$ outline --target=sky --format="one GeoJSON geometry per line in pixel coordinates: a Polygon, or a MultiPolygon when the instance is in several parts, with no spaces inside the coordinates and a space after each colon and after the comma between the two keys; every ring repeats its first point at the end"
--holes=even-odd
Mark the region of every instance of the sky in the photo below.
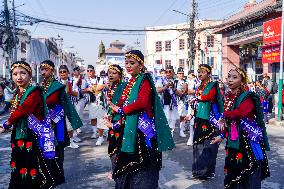
{"type": "MultiPolygon", "coordinates": [[[[187,14],[190,13],[191,0],[102,0],[15,0],[16,10],[31,16],[52,20],[64,23],[96,27],[123,29],[143,29],[149,26],[158,26],[182,23],[187,21],[187,16],[171,11],[174,9],[187,14]]],[[[144,45],[145,36],[143,33],[131,35],[120,34],[116,33],[108,34],[105,32],[90,30],[81,30],[53,25],[40,23],[32,26],[25,26],[31,33],[31,37],[57,37],[59,34],[63,39],[63,47],[70,51],[74,52],[85,60],[85,64],[94,64],[98,56],[98,46],[102,40],[107,49],[110,43],[116,40],[119,40],[127,45],[132,46],[143,51],[145,49],[144,45]],[[73,46],[75,48],[69,48],[73,46]]],[[[198,4],[198,19],[223,19],[241,10],[242,8],[249,0],[196,0],[198,4]]]]}

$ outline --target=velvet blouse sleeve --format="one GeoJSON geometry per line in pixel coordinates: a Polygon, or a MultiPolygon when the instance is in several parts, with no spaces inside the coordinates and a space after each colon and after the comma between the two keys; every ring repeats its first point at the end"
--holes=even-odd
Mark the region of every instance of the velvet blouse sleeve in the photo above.
{"type": "Polygon", "coordinates": [[[29,95],[28,96],[21,106],[20,106],[13,112],[8,120],[10,123],[14,123],[19,120],[19,119],[23,117],[28,116],[34,112],[37,107],[38,107],[41,102],[41,95],[39,90],[36,90],[29,95]]]}
{"type": "Polygon", "coordinates": [[[123,107],[123,110],[125,114],[129,114],[136,111],[145,109],[146,108],[148,103],[151,99],[151,86],[149,81],[148,80],[144,80],[142,84],[138,93],[138,97],[137,100],[132,103],[128,105],[123,107]]]}
{"type": "Polygon", "coordinates": [[[251,114],[253,113],[254,108],[254,104],[251,98],[252,97],[249,97],[243,101],[237,108],[231,111],[225,111],[224,114],[225,118],[230,119],[242,119],[247,117],[251,114]]]}
{"type": "Polygon", "coordinates": [[[213,87],[209,92],[207,95],[201,95],[201,100],[204,101],[210,101],[214,100],[217,92],[216,89],[216,87],[213,87]]]}

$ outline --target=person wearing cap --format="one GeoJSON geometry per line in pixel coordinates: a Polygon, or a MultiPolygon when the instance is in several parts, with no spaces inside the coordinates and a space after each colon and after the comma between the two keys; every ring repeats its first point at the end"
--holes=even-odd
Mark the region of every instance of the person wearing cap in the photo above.
{"type": "Polygon", "coordinates": [[[125,67],[127,71],[131,76],[124,89],[121,96],[116,104],[109,102],[113,116],[119,116],[118,122],[112,123],[115,125],[114,129],[118,127],[121,129],[121,135],[119,138],[115,163],[114,164],[113,177],[115,181],[115,188],[119,189],[128,188],[154,189],[158,188],[159,172],[161,168],[162,152],[169,150],[175,147],[167,120],[161,106],[160,100],[156,91],[153,79],[149,73],[145,73],[144,56],[139,50],[130,50],[125,55],[125,67]]]}
{"type": "Polygon", "coordinates": [[[70,139],[68,135],[66,123],[66,116],[70,123],[73,130],[80,128],[83,124],[78,114],[66,92],[65,89],[66,86],[54,79],[54,70],[55,66],[53,62],[49,60],[44,60],[40,65],[40,70],[42,78],[41,86],[43,90],[46,101],[47,106],[49,110],[61,112],[63,109],[64,115],[59,117],[56,123],[52,120],[52,125],[54,126],[55,136],[57,143],[55,147],[55,157],[54,161],[51,161],[49,165],[51,168],[51,174],[55,176],[55,184],[59,185],[65,182],[64,169],[63,170],[64,154],[64,148],[70,145],[70,139]]]}
{"type": "Polygon", "coordinates": [[[171,129],[172,135],[172,137],[174,132],[176,121],[178,118],[178,111],[177,96],[176,92],[177,92],[176,88],[174,85],[174,81],[173,77],[175,73],[174,74],[174,70],[172,66],[167,66],[165,71],[166,73],[166,77],[164,78],[159,78],[161,79],[157,81],[156,85],[156,89],[157,91],[162,97],[161,99],[164,111],[168,122],[171,129]]]}
{"type": "Polygon", "coordinates": [[[6,131],[12,129],[11,138],[11,148],[12,148],[10,165],[11,169],[11,176],[8,188],[13,189],[28,188],[32,189],[47,188],[54,188],[55,175],[52,174],[49,166],[47,166],[48,162],[44,155],[44,150],[39,143],[39,138],[37,134],[30,126],[28,119],[32,114],[39,121],[43,121],[47,113],[42,90],[40,87],[31,85],[32,69],[29,64],[23,61],[17,61],[11,65],[11,76],[17,87],[16,93],[13,98],[10,115],[8,119],[3,125],[6,131]]]}
{"type": "Polygon", "coordinates": [[[192,177],[199,179],[209,179],[215,177],[215,173],[216,161],[218,151],[219,143],[212,144],[211,140],[219,134],[219,129],[213,126],[213,124],[208,120],[211,120],[211,115],[217,118],[215,119],[220,119],[224,111],[223,102],[222,96],[217,82],[211,82],[211,75],[212,69],[209,65],[205,64],[200,64],[198,70],[198,78],[200,79],[201,83],[197,89],[195,95],[197,104],[195,110],[188,116],[184,119],[190,120],[195,116],[194,122],[195,132],[194,130],[193,147],[193,158],[192,173],[192,177]]]}
{"type": "MultiPolygon", "coordinates": [[[[188,91],[187,89],[188,99],[187,97],[188,103],[187,101],[188,105],[187,115],[190,115],[194,109],[194,103],[190,103],[193,98],[194,100],[195,92],[196,90],[198,85],[196,81],[195,76],[193,71],[190,71],[188,74],[187,83],[188,91]]],[[[189,127],[190,135],[188,139],[187,144],[188,146],[192,146],[193,144],[194,126],[194,118],[187,122],[189,122],[189,127]]]]}
{"type": "Polygon", "coordinates": [[[84,89],[82,89],[82,93],[88,96],[89,100],[88,108],[89,112],[89,118],[91,121],[92,128],[93,130],[93,134],[90,138],[95,138],[99,135],[96,145],[100,145],[104,142],[103,133],[103,129],[100,128],[105,128],[103,122],[103,117],[106,113],[106,100],[104,97],[103,90],[105,86],[102,78],[96,76],[94,66],[92,65],[88,65],[87,70],[87,74],[88,76],[83,83],[84,89]]]}
{"type": "Polygon", "coordinates": [[[4,96],[5,101],[4,99],[5,104],[4,108],[0,111],[0,115],[4,114],[4,113],[8,112],[11,106],[12,101],[15,91],[16,93],[16,88],[14,87],[14,83],[11,81],[6,81],[5,83],[4,96]]]}
{"type": "MultiPolygon", "coordinates": [[[[66,92],[70,99],[72,103],[75,107],[76,109],[78,114],[79,114],[77,108],[76,108],[76,104],[79,92],[78,87],[75,85],[72,86],[72,82],[70,78],[69,77],[69,70],[67,66],[65,65],[61,65],[59,68],[59,82],[60,82],[66,86],[65,88],[66,92]]],[[[74,142],[80,142],[81,140],[77,135],[77,131],[72,128],[70,123],[68,119],[66,119],[66,124],[70,139],[70,143],[69,147],[73,148],[77,148],[80,146],[74,142]]]]}
{"type": "Polygon", "coordinates": [[[186,102],[187,92],[187,84],[185,79],[184,78],[184,69],[181,67],[179,67],[177,71],[177,78],[174,82],[174,85],[176,89],[176,93],[178,102],[178,112],[180,119],[180,134],[179,132],[180,137],[186,137],[185,133],[184,132],[185,128],[186,120],[184,120],[187,114],[186,102]]]}

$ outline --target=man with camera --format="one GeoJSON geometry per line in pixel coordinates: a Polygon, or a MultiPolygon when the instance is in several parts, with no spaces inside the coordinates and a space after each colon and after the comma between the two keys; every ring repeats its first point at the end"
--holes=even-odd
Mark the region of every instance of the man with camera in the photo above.
{"type": "Polygon", "coordinates": [[[174,81],[173,77],[175,73],[174,74],[174,70],[172,66],[167,66],[166,69],[166,76],[165,78],[161,78],[157,81],[156,86],[157,91],[161,96],[162,99],[161,100],[163,104],[164,108],[164,111],[168,121],[169,125],[171,129],[172,134],[172,136],[174,131],[176,120],[179,118],[178,113],[177,94],[177,90],[175,86],[174,85],[174,81]]]}

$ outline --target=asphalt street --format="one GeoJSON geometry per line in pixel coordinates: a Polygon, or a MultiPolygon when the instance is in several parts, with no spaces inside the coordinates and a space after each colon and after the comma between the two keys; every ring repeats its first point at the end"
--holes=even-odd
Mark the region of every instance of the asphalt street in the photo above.
{"type": "MultiPolygon", "coordinates": [[[[107,141],[101,146],[95,146],[96,139],[91,139],[91,130],[88,119],[84,119],[83,133],[79,134],[79,136],[83,141],[77,144],[81,146],[77,149],[66,148],[65,153],[65,160],[64,164],[65,168],[66,183],[56,188],[59,189],[71,189],[108,188],[114,188],[114,182],[106,177],[110,171],[110,161],[107,152],[107,141]]],[[[216,178],[206,181],[202,181],[191,178],[192,151],[192,147],[186,146],[187,138],[179,138],[177,131],[174,137],[176,144],[176,148],[169,152],[163,153],[163,167],[160,173],[159,187],[162,189],[203,189],[223,188],[223,180],[224,176],[223,171],[225,153],[224,144],[220,145],[217,161],[216,174],[216,178]]],[[[284,176],[283,172],[284,164],[284,127],[269,125],[267,127],[271,149],[268,153],[270,167],[271,177],[262,182],[262,188],[267,189],[284,189],[284,176]]],[[[0,189],[6,189],[9,182],[10,173],[9,162],[11,150],[9,142],[10,138],[9,134],[0,135],[0,189]]],[[[1,122],[7,118],[7,115],[0,118],[1,122]]],[[[87,112],[85,112],[84,118],[87,118],[87,112]]]]}

